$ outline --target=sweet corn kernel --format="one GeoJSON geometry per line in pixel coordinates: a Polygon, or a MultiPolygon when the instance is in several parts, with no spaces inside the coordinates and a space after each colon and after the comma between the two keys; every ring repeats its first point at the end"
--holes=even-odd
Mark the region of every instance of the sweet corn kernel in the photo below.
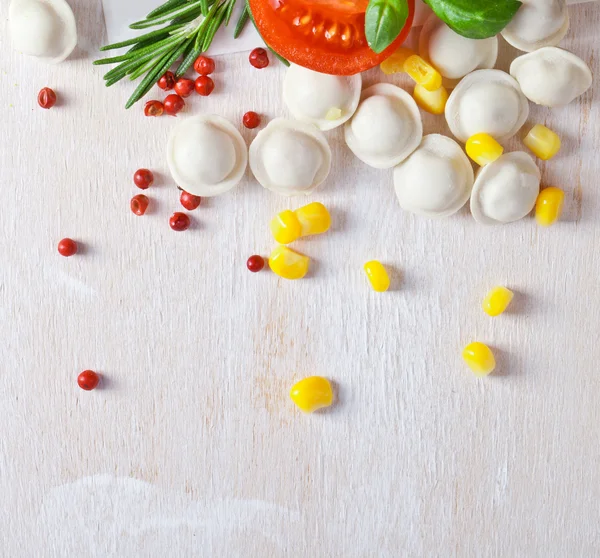
{"type": "Polygon", "coordinates": [[[404,64],[409,57],[415,55],[415,52],[407,48],[401,47],[388,58],[380,64],[381,70],[387,75],[404,72],[404,64]]]}
{"type": "Polygon", "coordinates": [[[384,266],[378,261],[373,260],[368,262],[363,266],[372,287],[377,292],[386,292],[390,286],[390,278],[384,266]]]}
{"type": "Polygon", "coordinates": [[[326,114],[325,119],[329,121],[339,120],[342,116],[342,111],[340,108],[336,107],[331,107],[326,114]]]}
{"type": "Polygon", "coordinates": [[[486,313],[490,316],[495,317],[500,315],[505,312],[505,311],[513,299],[514,293],[505,287],[501,286],[497,286],[490,290],[483,302],[482,307],[485,313],[486,313]]]}
{"type": "Polygon", "coordinates": [[[490,348],[484,344],[479,342],[475,342],[468,345],[463,351],[463,359],[476,376],[481,377],[489,375],[495,368],[496,364],[494,355],[490,348]]]}
{"type": "Polygon", "coordinates": [[[326,378],[315,376],[304,379],[296,383],[291,390],[290,397],[300,410],[306,413],[311,413],[319,409],[331,406],[333,401],[333,392],[331,384],[326,378]]]}
{"type": "Polygon", "coordinates": [[[283,278],[291,280],[301,279],[307,274],[310,262],[310,258],[292,250],[284,246],[277,246],[272,252],[269,259],[269,265],[272,271],[277,275],[283,278]]]}
{"type": "Polygon", "coordinates": [[[418,105],[424,110],[432,114],[439,115],[444,113],[446,104],[449,96],[448,92],[445,87],[442,86],[435,91],[430,91],[421,85],[417,84],[414,89],[413,96],[418,105]]]}
{"type": "Polygon", "coordinates": [[[331,218],[328,210],[322,203],[314,202],[300,208],[295,211],[296,216],[301,225],[301,236],[315,235],[324,233],[328,231],[331,225],[331,218]]]}
{"type": "Polygon", "coordinates": [[[543,160],[549,160],[557,154],[561,147],[561,141],[559,136],[553,131],[542,125],[539,124],[534,126],[523,140],[525,145],[538,157],[543,160]]]}
{"type": "Polygon", "coordinates": [[[535,213],[537,223],[541,226],[552,226],[560,217],[562,212],[564,199],[565,195],[563,191],[555,187],[549,187],[541,191],[536,202],[536,209],[535,213]]]}
{"type": "Polygon", "coordinates": [[[493,162],[499,158],[504,153],[504,149],[491,135],[484,133],[479,133],[472,136],[467,140],[466,147],[466,151],[469,157],[479,165],[484,166],[493,162]]]}
{"type": "Polygon", "coordinates": [[[288,244],[296,240],[302,236],[302,226],[295,212],[290,210],[286,210],[281,212],[273,218],[270,224],[271,231],[275,240],[281,244],[288,244]]]}
{"type": "Polygon", "coordinates": [[[442,76],[437,70],[418,55],[411,55],[404,63],[404,71],[419,85],[432,92],[438,90],[442,85],[442,76]]]}

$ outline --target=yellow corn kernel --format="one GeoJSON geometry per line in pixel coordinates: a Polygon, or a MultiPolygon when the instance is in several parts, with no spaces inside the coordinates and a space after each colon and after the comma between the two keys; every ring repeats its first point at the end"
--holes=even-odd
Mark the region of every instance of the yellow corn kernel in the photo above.
{"type": "Polygon", "coordinates": [[[484,133],[479,133],[472,136],[467,140],[466,147],[466,151],[469,157],[479,165],[484,166],[493,162],[499,158],[503,153],[504,149],[491,135],[484,133]]]}
{"type": "Polygon", "coordinates": [[[292,250],[284,246],[277,246],[272,252],[269,259],[269,265],[272,271],[277,275],[283,278],[291,280],[295,280],[303,278],[307,273],[309,268],[310,258],[292,250]]]}
{"type": "Polygon", "coordinates": [[[496,364],[494,354],[488,346],[479,342],[475,342],[468,345],[463,351],[463,359],[476,376],[481,377],[489,375],[495,368],[496,364]]]}
{"type": "Polygon", "coordinates": [[[380,67],[383,72],[388,75],[404,72],[404,64],[409,57],[415,55],[415,52],[407,48],[401,47],[388,58],[380,64],[380,67]]]}
{"type": "Polygon", "coordinates": [[[539,158],[543,160],[549,160],[557,154],[561,147],[561,141],[559,136],[553,131],[542,125],[539,124],[534,126],[523,140],[525,145],[539,158]]]}
{"type": "Polygon", "coordinates": [[[435,91],[442,87],[442,76],[435,68],[418,55],[411,55],[404,63],[404,70],[417,84],[422,86],[429,91],[435,91]]]}
{"type": "Polygon", "coordinates": [[[340,108],[336,107],[331,107],[326,114],[325,119],[329,121],[339,120],[342,116],[342,111],[340,108]]]}
{"type": "Polygon", "coordinates": [[[417,84],[414,89],[413,97],[419,106],[424,110],[432,114],[439,115],[444,113],[446,104],[449,96],[448,92],[445,87],[442,86],[435,91],[430,91],[421,85],[417,84]]]}
{"type": "Polygon", "coordinates": [[[304,236],[320,234],[327,232],[331,225],[331,218],[328,210],[322,203],[314,202],[295,210],[295,214],[301,226],[301,235],[304,236]]]}
{"type": "Polygon", "coordinates": [[[563,191],[555,187],[549,187],[541,191],[536,202],[536,209],[535,213],[537,223],[541,226],[547,227],[553,225],[560,217],[562,212],[564,199],[565,195],[563,191]]]}
{"type": "Polygon", "coordinates": [[[482,307],[485,313],[492,317],[498,316],[505,312],[505,311],[513,299],[514,293],[505,287],[501,286],[497,286],[490,290],[483,302],[482,307]]]}
{"type": "Polygon", "coordinates": [[[288,244],[296,240],[302,236],[302,226],[295,212],[290,210],[286,210],[281,212],[273,218],[270,224],[271,231],[275,240],[281,244],[288,244]]]}
{"type": "Polygon", "coordinates": [[[311,413],[319,409],[331,406],[333,401],[333,392],[331,384],[326,378],[315,376],[304,379],[296,383],[291,390],[290,397],[300,410],[306,413],[311,413]]]}
{"type": "Polygon", "coordinates": [[[377,292],[386,292],[390,286],[390,278],[384,266],[378,261],[374,260],[368,262],[363,266],[372,287],[377,292]]]}

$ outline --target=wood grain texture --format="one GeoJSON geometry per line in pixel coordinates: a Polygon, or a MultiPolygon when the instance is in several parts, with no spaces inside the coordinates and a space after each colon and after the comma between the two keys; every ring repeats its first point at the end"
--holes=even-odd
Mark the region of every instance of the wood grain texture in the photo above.
{"type": "MultiPolygon", "coordinates": [[[[541,165],[545,184],[563,187],[567,193],[564,221],[549,230],[538,229],[531,218],[499,229],[477,225],[466,210],[440,222],[403,213],[395,200],[390,172],[375,171],[357,162],[345,147],[340,130],[328,134],[334,155],[334,169],[325,187],[312,197],[332,208],[333,232],[297,244],[315,260],[310,278],[289,284],[268,273],[248,274],[244,261],[253,252],[268,254],[273,243],[266,224],[276,211],[304,203],[268,194],[249,177],[232,193],[209,201],[194,214],[194,229],[182,234],[170,231],[167,217],[178,208],[178,193],[168,177],[163,148],[174,120],[142,118],[140,107],[123,111],[130,83],[104,89],[100,71],[90,63],[104,36],[99,0],[73,0],[81,38],[76,55],[58,67],[42,66],[5,48],[1,55],[0,208],[0,555],[8,557],[403,557],[590,557],[600,555],[600,391],[598,330],[600,85],[560,111],[534,107],[528,124],[542,122],[562,134],[565,148],[556,160],[541,165]],[[336,383],[338,403],[330,412],[308,417],[298,415],[287,395],[293,381],[310,374],[326,375],[336,383]],[[461,348],[475,338],[492,344],[499,357],[498,373],[484,381],[475,379],[460,361],[461,348]],[[148,191],[154,209],[142,219],[129,212],[133,172],[142,165],[156,170],[161,180],[148,191]],[[518,293],[510,313],[492,321],[479,310],[481,297],[494,284],[506,284],[518,293]],[[394,291],[382,296],[369,291],[361,267],[368,258],[379,258],[396,270],[394,291]],[[80,392],[75,376],[89,367],[106,377],[102,391],[80,392]],[[67,235],[85,244],[84,254],[67,260],[56,254],[57,241],[67,235]],[[38,109],[35,96],[43,85],[57,89],[62,103],[50,112],[38,109]]],[[[190,102],[190,112],[213,111],[238,122],[247,109],[275,117],[285,112],[280,100],[281,65],[256,72],[243,54],[219,59],[215,95],[190,102]]],[[[600,3],[572,7],[572,30],[563,44],[600,72],[600,3]]],[[[441,119],[427,116],[425,132],[448,131],[441,119]]],[[[501,67],[505,69],[516,52],[503,43],[501,67]]],[[[374,70],[365,75],[368,85],[384,77],[374,70]]]]}

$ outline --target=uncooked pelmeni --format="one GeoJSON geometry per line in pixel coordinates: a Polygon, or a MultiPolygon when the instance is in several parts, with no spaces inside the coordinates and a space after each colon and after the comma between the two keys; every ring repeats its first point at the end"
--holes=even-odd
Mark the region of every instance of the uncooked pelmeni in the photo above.
{"type": "Polygon", "coordinates": [[[493,37],[481,40],[467,38],[458,34],[449,27],[433,13],[425,23],[419,37],[419,55],[429,62],[440,72],[444,79],[444,85],[448,87],[454,87],[461,78],[477,69],[490,69],[495,66],[498,54],[498,37],[493,37]]]}
{"type": "Polygon", "coordinates": [[[469,199],[474,181],[474,175],[472,165],[459,145],[452,139],[443,135],[433,134],[424,137],[420,146],[404,161],[394,168],[394,182],[396,194],[402,208],[414,213],[431,217],[444,217],[457,212],[469,199]]]}
{"type": "Polygon", "coordinates": [[[557,107],[566,105],[587,91],[592,86],[592,72],[586,63],[575,55],[567,51],[554,47],[546,47],[521,56],[515,59],[511,65],[510,70],[511,75],[518,81],[523,92],[528,99],[537,104],[549,107],[557,107]]]}
{"type": "Polygon", "coordinates": [[[445,114],[447,122],[452,132],[460,141],[465,142],[473,135],[479,133],[487,133],[500,141],[509,139],[516,134],[528,118],[529,112],[529,104],[518,83],[513,77],[503,71],[490,69],[475,71],[463,78],[451,94],[446,105],[445,114]]]}
{"type": "Polygon", "coordinates": [[[502,32],[502,35],[506,41],[519,50],[530,52],[546,46],[555,46],[563,39],[569,28],[569,15],[566,0],[523,0],[523,4],[519,9],[515,16],[502,32]]]}
{"type": "Polygon", "coordinates": [[[413,22],[413,28],[415,28],[423,26],[428,18],[432,13],[431,8],[421,0],[415,0],[415,12],[413,22]]]}
{"type": "Polygon", "coordinates": [[[423,133],[423,128],[420,112],[412,96],[402,89],[394,85],[381,83],[372,86],[363,91],[360,104],[352,119],[345,124],[345,139],[348,146],[358,158],[370,166],[381,169],[392,168],[411,154],[420,144],[423,133]]]}
{"type": "Polygon", "coordinates": [[[248,157],[246,144],[237,129],[228,121],[218,115],[199,115],[181,120],[172,131],[167,145],[167,161],[172,176],[176,184],[191,194],[207,197],[219,195],[236,186],[240,181],[246,169],[248,157]]]}
{"type": "Polygon", "coordinates": [[[514,152],[503,155],[495,161],[483,167],[478,171],[471,196],[471,212],[476,221],[483,224],[500,224],[513,222],[523,218],[531,212],[534,207],[539,193],[541,176],[538,168],[531,156],[523,152],[514,152]]]}
{"type": "Polygon", "coordinates": [[[282,118],[278,118],[271,121],[266,128],[259,132],[250,147],[250,167],[256,179],[265,188],[282,195],[290,195],[309,194],[327,178],[331,165],[331,150],[324,135],[312,124],[282,118]]]}
{"type": "Polygon", "coordinates": [[[12,44],[14,49],[28,55],[36,57],[48,63],[57,63],[66,59],[73,51],[77,43],[77,30],[74,15],[70,7],[65,0],[12,0],[9,9],[9,28],[12,44]]]}
{"type": "Polygon", "coordinates": [[[283,88],[283,95],[284,101],[292,114],[296,119],[316,125],[320,130],[328,130],[338,127],[347,121],[355,112],[360,99],[362,84],[361,74],[350,76],[342,76],[323,74],[292,64],[286,71],[283,88]]]}

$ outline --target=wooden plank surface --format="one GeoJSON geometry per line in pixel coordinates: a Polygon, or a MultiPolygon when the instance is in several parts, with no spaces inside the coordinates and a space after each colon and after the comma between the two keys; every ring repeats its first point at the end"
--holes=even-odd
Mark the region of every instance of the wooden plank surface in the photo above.
{"type": "MultiPolygon", "coordinates": [[[[233,193],[210,200],[193,215],[194,229],[181,234],[170,231],[167,217],[178,208],[178,193],[168,176],[163,150],[174,119],[144,119],[139,106],[123,111],[130,84],[104,89],[100,71],[90,65],[104,34],[100,0],[72,0],[80,31],[80,47],[66,63],[55,67],[42,66],[4,47],[0,56],[3,133],[0,137],[0,425],[0,555],[8,557],[167,556],[238,557],[599,556],[600,494],[600,392],[598,328],[600,88],[597,84],[577,102],[559,111],[534,107],[529,123],[542,122],[561,133],[565,146],[558,159],[541,165],[545,184],[563,187],[567,193],[564,221],[549,230],[538,229],[531,218],[499,229],[476,225],[466,208],[448,220],[432,221],[405,213],[397,205],[389,173],[368,168],[352,157],[339,130],[327,134],[334,153],[334,169],[324,188],[310,197],[332,208],[333,232],[297,245],[315,260],[309,279],[289,284],[268,273],[249,275],[244,262],[251,253],[268,254],[273,244],[267,225],[275,211],[303,204],[265,192],[249,175],[233,193]],[[308,417],[298,414],[286,394],[295,380],[316,373],[335,381],[338,401],[332,411],[308,417]],[[475,338],[489,343],[498,353],[498,373],[477,381],[461,363],[461,348],[475,338]],[[133,171],[146,165],[161,177],[149,192],[154,209],[142,219],[129,212],[133,171]],[[479,310],[480,299],[494,284],[505,284],[518,292],[510,313],[492,321],[479,310]],[[361,266],[376,257],[396,269],[393,291],[382,296],[369,291],[361,266]],[[77,374],[88,367],[104,374],[103,390],[84,394],[75,383],[77,374]],[[84,243],[84,253],[68,260],[57,255],[56,243],[66,235],[84,243]],[[42,86],[55,87],[62,103],[50,112],[39,109],[35,97],[42,86]]],[[[283,114],[280,64],[256,72],[244,54],[219,59],[215,95],[191,101],[189,113],[215,112],[238,122],[247,109],[273,117],[283,114]]],[[[600,72],[600,3],[572,6],[572,29],[563,44],[600,72]]],[[[426,116],[425,132],[447,132],[443,119],[426,116]]],[[[500,67],[506,68],[516,52],[503,43],[500,67]]],[[[368,85],[385,78],[376,69],[365,75],[368,85]]],[[[408,85],[398,76],[384,79],[408,85]]]]}

